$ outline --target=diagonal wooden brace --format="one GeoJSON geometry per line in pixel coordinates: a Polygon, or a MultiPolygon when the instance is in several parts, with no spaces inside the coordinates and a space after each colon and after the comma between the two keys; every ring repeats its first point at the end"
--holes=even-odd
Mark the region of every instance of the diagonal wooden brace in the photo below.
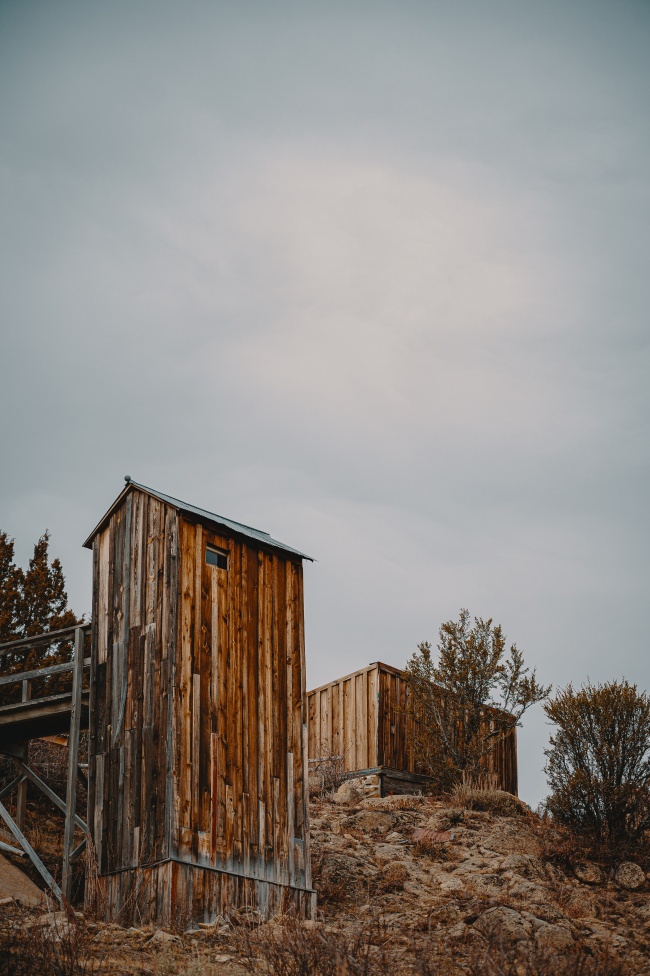
{"type": "Polygon", "coordinates": [[[0,801],[0,816],[4,821],[10,831],[27,855],[36,869],[48,886],[58,901],[62,903],[63,898],[61,890],[23,834],[11,817],[4,805],[0,801]]]}

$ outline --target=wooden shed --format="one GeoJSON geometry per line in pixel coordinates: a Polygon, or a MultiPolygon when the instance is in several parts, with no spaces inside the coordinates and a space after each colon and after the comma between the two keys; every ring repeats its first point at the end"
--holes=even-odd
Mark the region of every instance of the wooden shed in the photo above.
{"type": "Polygon", "coordinates": [[[309,918],[315,906],[310,867],[306,762],[306,713],[302,560],[308,557],[261,532],[127,480],[124,489],[84,544],[93,551],[93,598],[89,759],[89,819],[97,858],[98,884],[87,886],[87,896],[111,918],[128,916],[168,923],[176,918],[207,921],[245,905],[266,914],[292,908],[309,918]]]}
{"type": "MultiPolygon", "coordinates": [[[[403,671],[377,661],[367,667],[308,692],[309,759],[314,762],[330,756],[338,757],[346,774],[378,776],[381,794],[407,792],[427,783],[430,779],[418,765],[410,745],[411,737],[408,733],[408,725],[412,720],[407,711],[408,684],[403,671]]],[[[498,787],[517,796],[517,752],[516,729],[512,729],[491,756],[488,768],[495,775],[498,787]]]]}

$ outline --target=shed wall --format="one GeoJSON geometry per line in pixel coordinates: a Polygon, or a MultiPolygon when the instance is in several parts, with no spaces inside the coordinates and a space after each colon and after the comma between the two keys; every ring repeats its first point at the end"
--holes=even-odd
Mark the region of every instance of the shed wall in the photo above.
{"type": "Polygon", "coordinates": [[[181,860],[287,885],[310,886],[308,820],[305,767],[306,733],[302,564],[215,532],[180,517],[181,609],[174,710],[178,741],[174,759],[175,850],[181,860]],[[205,549],[207,544],[228,552],[228,570],[206,564],[205,549]]]}
{"type": "Polygon", "coordinates": [[[345,772],[374,767],[379,764],[377,727],[378,719],[378,684],[379,676],[377,664],[309,693],[307,697],[310,758],[342,757],[342,764],[345,772]]]}
{"type": "Polygon", "coordinates": [[[170,846],[168,788],[170,773],[168,738],[174,732],[170,724],[170,696],[176,652],[178,572],[177,557],[178,520],[176,512],[157,500],[133,491],[93,541],[93,609],[89,759],[89,808],[100,875],[168,857],[170,846]]]}
{"type": "MultiPolygon", "coordinates": [[[[384,664],[377,663],[308,693],[309,743],[309,758],[316,759],[330,755],[343,756],[343,769],[349,773],[378,767],[426,777],[425,770],[417,764],[408,727],[413,720],[407,713],[407,685],[403,672],[384,664]]],[[[517,752],[516,729],[512,729],[497,746],[486,762],[487,771],[494,773],[499,788],[517,795],[517,752]]]]}

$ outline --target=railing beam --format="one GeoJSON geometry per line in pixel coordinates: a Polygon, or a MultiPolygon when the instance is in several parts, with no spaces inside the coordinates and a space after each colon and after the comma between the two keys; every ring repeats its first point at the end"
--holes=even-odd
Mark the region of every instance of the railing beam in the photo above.
{"type": "Polygon", "coordinates": [[[72,857],[74,849],[74,834],[76,814],[76,795],[79,741],[84,661],[84,631],[80,626],[75,634],[74,664],[71,709],[70,731],[68,747],[68,768],[66,802],[66,812],[64,840],[62,885],[65,898],[71,901],[73,864],[72,857]]]}

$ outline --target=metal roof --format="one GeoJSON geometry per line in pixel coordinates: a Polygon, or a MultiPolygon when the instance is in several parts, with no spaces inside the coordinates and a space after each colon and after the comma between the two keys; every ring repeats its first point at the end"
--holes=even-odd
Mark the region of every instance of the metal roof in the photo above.
{"type": "Polygon", "coordinates": [[[271,537],[269,533],[229,519],[185,502],[128,479],[125,487],[111,507],[98,524],[83,545],[89,549],[93,538],[108,520],[128,492],[134,488],[147,493],[182,512],[194,515],[201,520],[207,521],[225,527],[239,534],[253,539],[259,542],[312,561],[313,558],[271,537]]]}

